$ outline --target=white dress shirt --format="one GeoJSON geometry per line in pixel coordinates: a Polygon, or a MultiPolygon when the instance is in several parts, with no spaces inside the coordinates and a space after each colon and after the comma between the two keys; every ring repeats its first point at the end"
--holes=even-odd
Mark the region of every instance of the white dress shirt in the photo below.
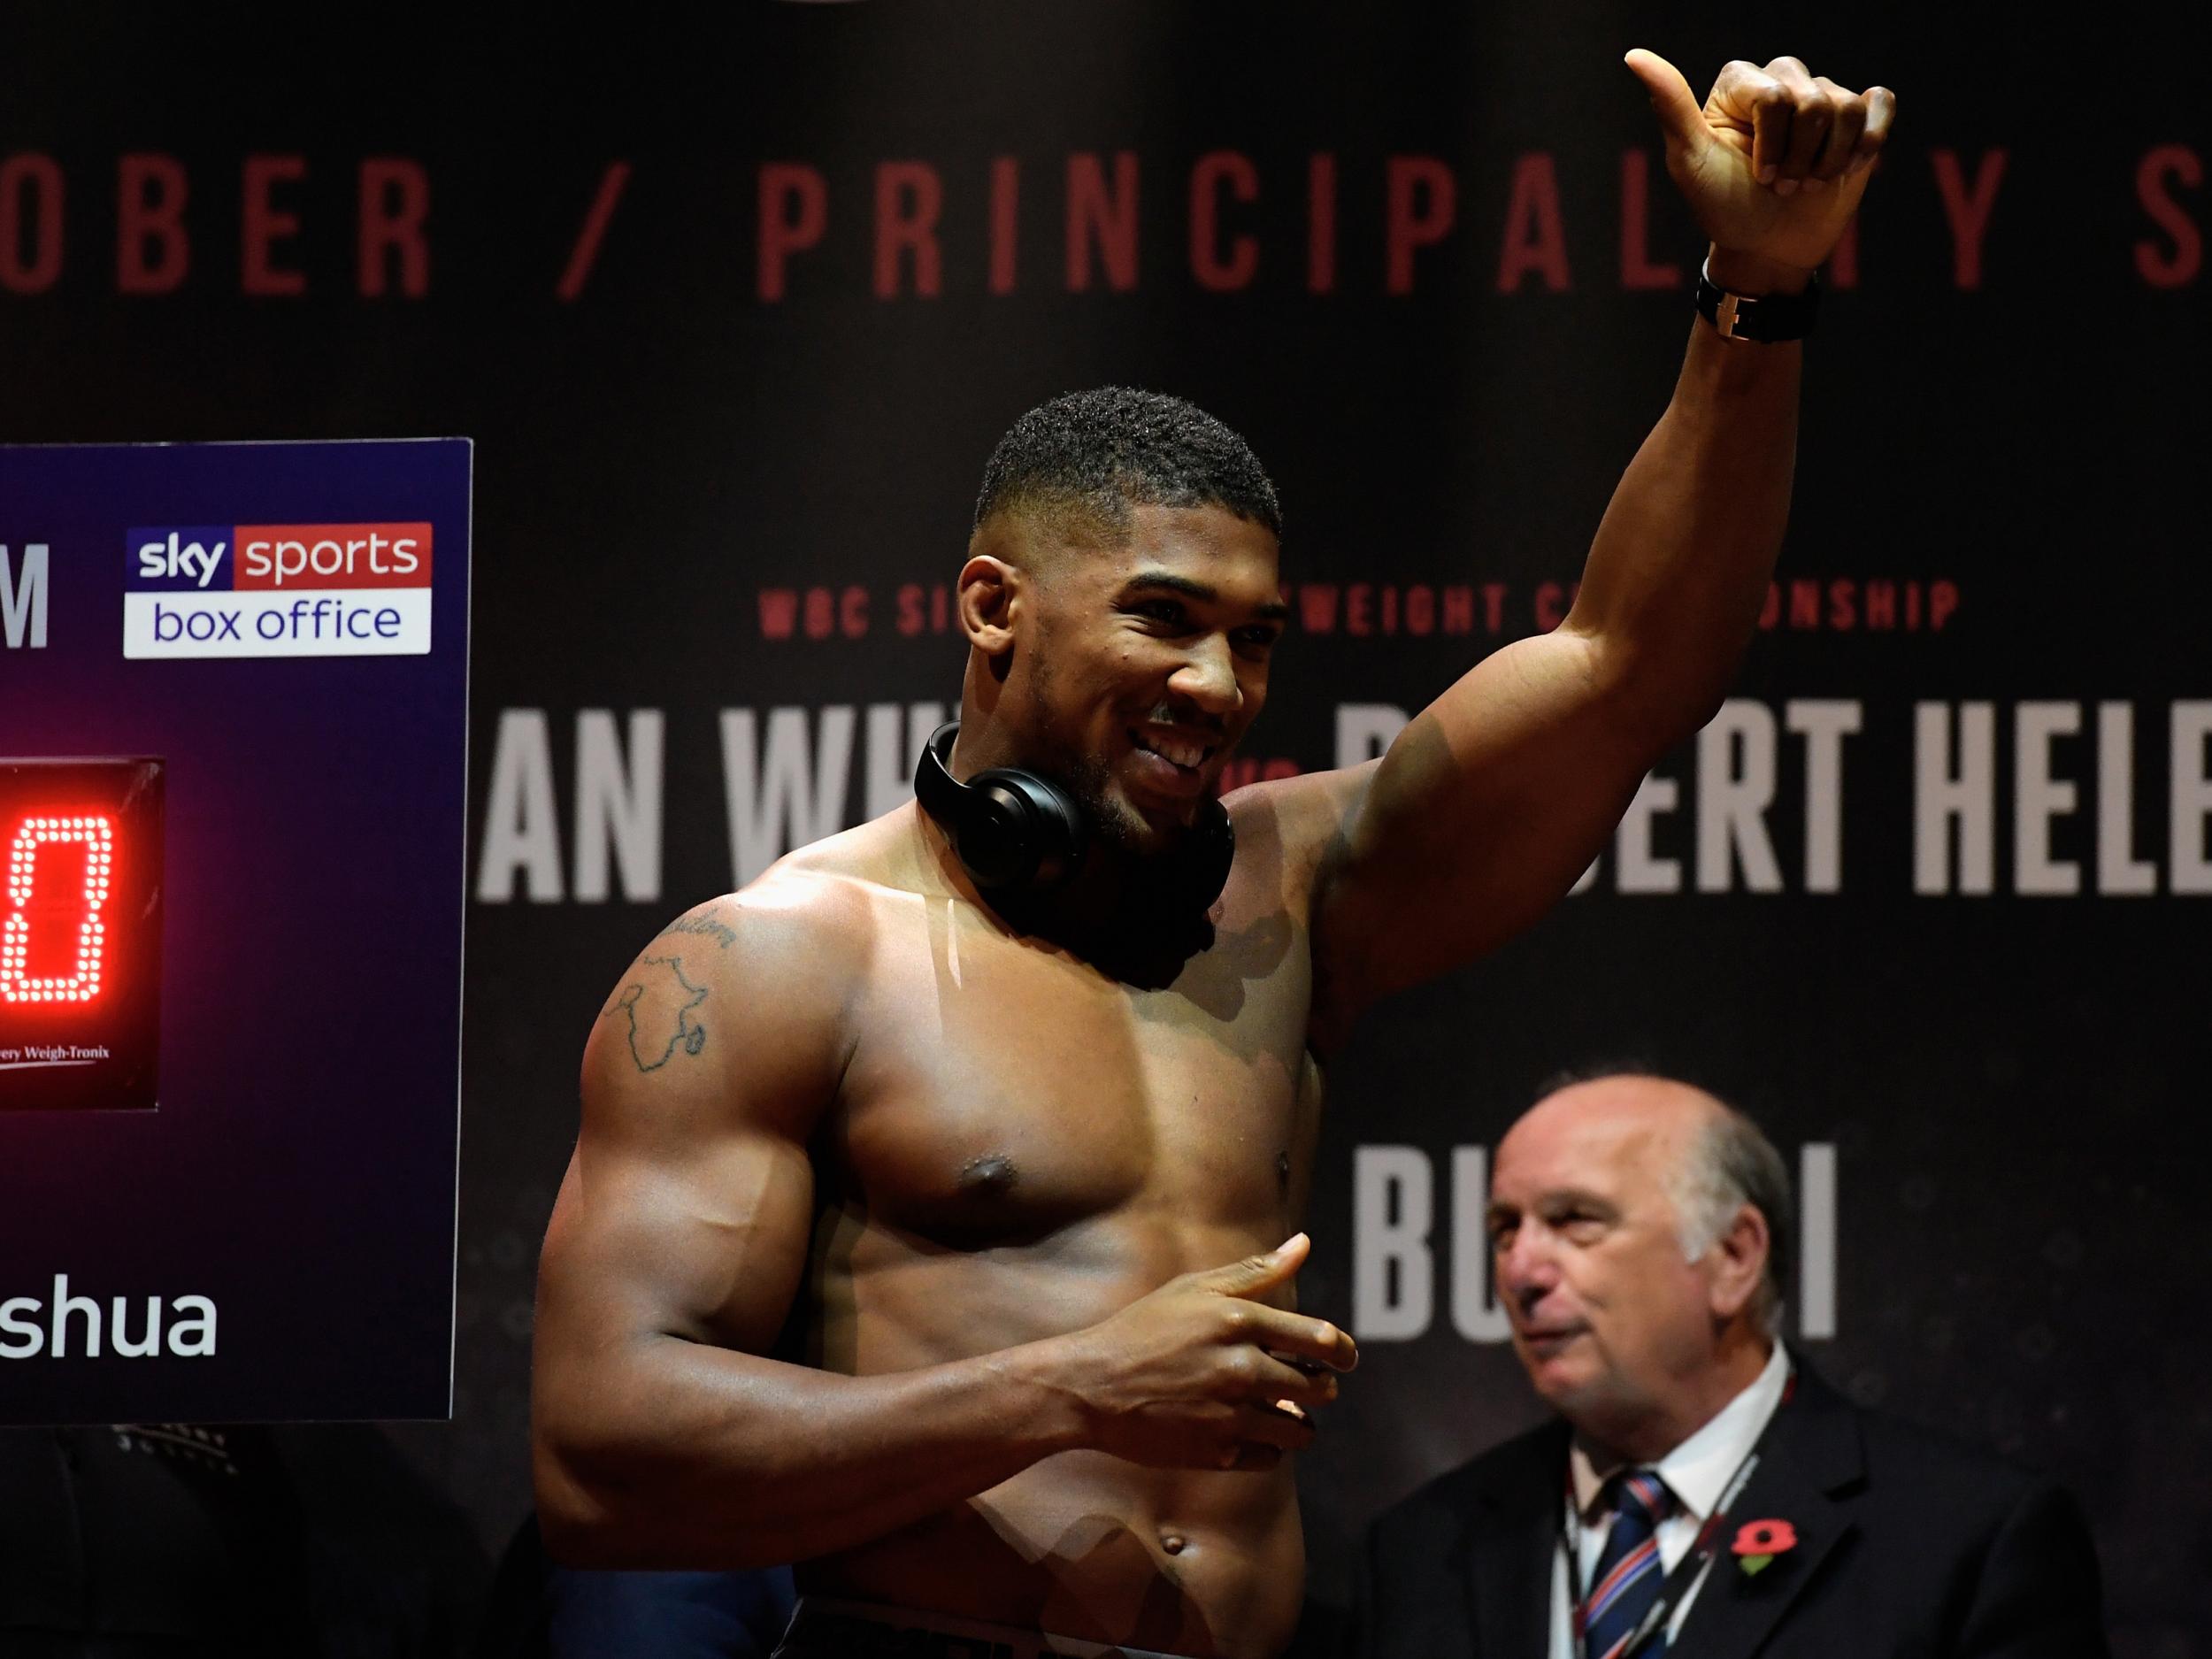
{"type": "MultiPolygon", "coordinates": [[[[1699,1430],[1652,1467],[1675,1496],[1676,1508],[1655,1530],[1663,1572],[1671,1574],[1686,1554],[1732,1478],[1754,1448],[1786,1393],[1790,1363],[1778,1340],[1761,1374],[1699,1430]]],[[[1578,1441],[1571,1446],[1569,1461],[1575,1512],[1566,1517],[1564,1536],[1578,1551],[1581,1581],[1588,1587],[1616,1515],[1610,1508],[1591,1513],[1612,1470],[1598,1470],[1578,1441]]],[[[1550,1659],[1580,1659],[1573,1635],[1570,1579],[1563,1548],[1554,1548],[1550,1659]]],[[[1671,1613],[1667,1633],[1670,1648],[1709,1570],[1693,1581],[1671,1613]]],[[[1724,1539],[1715,1558],[1725,1553],[1724,1539]]]]}

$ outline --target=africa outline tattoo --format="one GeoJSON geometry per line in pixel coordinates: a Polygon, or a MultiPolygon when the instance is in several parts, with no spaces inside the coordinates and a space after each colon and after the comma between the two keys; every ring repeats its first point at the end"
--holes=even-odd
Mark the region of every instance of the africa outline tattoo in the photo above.
{"type": "Polygon", "coordinates": [[[707,999],[708,988],[694,986],[682,973],[679,956],[642,957],[639,967],[664,966],[688,996],[673,1010],[674,1024],[657,1057],[648,1059],[647,1048],[641,1048],[638,1006],[648,988],[642,981],[628,984],[603,1013],[603,1018],[620,1009],[628,1018],[627,1043],[638,1071],[649,1073],[669,1063],[680,1044],[687,1055],[696,1056],[702,1051],[708,1033],[691,1012],[707,999]]]}
{"type": "Polygon", "coordinates": [[[725,924],[706,916],[680,918],[667,926],[659,937],[680,933],[700,935],[714,939],[721,949],[726,949],[735,940],[735,932],[725,924]]]}

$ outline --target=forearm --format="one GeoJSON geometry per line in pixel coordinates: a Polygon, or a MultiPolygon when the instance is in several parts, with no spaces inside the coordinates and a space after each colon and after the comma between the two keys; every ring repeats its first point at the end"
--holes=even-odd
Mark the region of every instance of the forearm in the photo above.
{"type": "Polygon", "coordinates": [[[541,1520],[554,1554],[577,1565],[730,1568],[795,1562],[855,1547],[939,1512],[1016,1474],[1045,1455],[1084,1443],[1082,1414],[1071,1392],[1058,1382],[1057,1345],[1047,1341],[920,1370],[863,1377],[833,1374],[671,1337],[651,1337],[567,1388],[541,1386],[537,1460],[541,1520]]]}
{"type": "MultiPolygon", "coordinates": [[[[1567,627],[1585,634],[1624,706],[1663,747],[1701,722],[1721,698],[1752,634],[1784,535],[1792,488],[1802,347],[1731,342],[1697,319],[1672,401],[1618,485],[1594,539],[1567,627]]],[[[1740,292],[1777,292],[1801,286],[1805,273],[1716,253],[1714,280],[1740,292]]]]}

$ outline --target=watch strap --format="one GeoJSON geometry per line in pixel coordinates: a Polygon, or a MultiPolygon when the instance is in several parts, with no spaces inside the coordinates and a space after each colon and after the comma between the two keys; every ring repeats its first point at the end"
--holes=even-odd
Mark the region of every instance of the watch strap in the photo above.
{"type": "Polygon", "coordinates": [[[1811,333],[1818,311],[1819,284],[1816,274],[1801,294],[1778,294],[1755,296],[1734,294],[1716,285],[1709,277],[1709,259],[1700,273],[1696,287],[1696,309],[1724,339],[1736,342],[1778,343],[1802,339],[1811,333]]]}

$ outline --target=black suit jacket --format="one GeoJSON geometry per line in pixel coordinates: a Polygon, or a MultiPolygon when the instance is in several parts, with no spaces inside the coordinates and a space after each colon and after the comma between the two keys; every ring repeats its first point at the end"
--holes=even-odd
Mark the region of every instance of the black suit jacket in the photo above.
{"type": "MultiPolygon", "coordinates": [[[[1795,1394],[1778,1411],[1753,1478],[1732,1509],[1716,1561],[1668,1654],[1678,1659],[2104,1659],[2099,1571],[2084,1518],[2067,1494],[1993,1458],[1851,1405],[1799,1361],[1795,1394]],[[1728,1548],[1741,1523],[1772,1518],[1790,1521],[1800,1541],[1755,1576],[1744,1574],[1728,1548]]],[[[1549,1648],[1553,1568],[1564,1490],[1568,1429],[1554,1421],[1440,1477],[1381,1516],[1369,1534],[1360,1574],[1353,1650],[1361,1659],[1543,1659],[1549,1648]]]]}

